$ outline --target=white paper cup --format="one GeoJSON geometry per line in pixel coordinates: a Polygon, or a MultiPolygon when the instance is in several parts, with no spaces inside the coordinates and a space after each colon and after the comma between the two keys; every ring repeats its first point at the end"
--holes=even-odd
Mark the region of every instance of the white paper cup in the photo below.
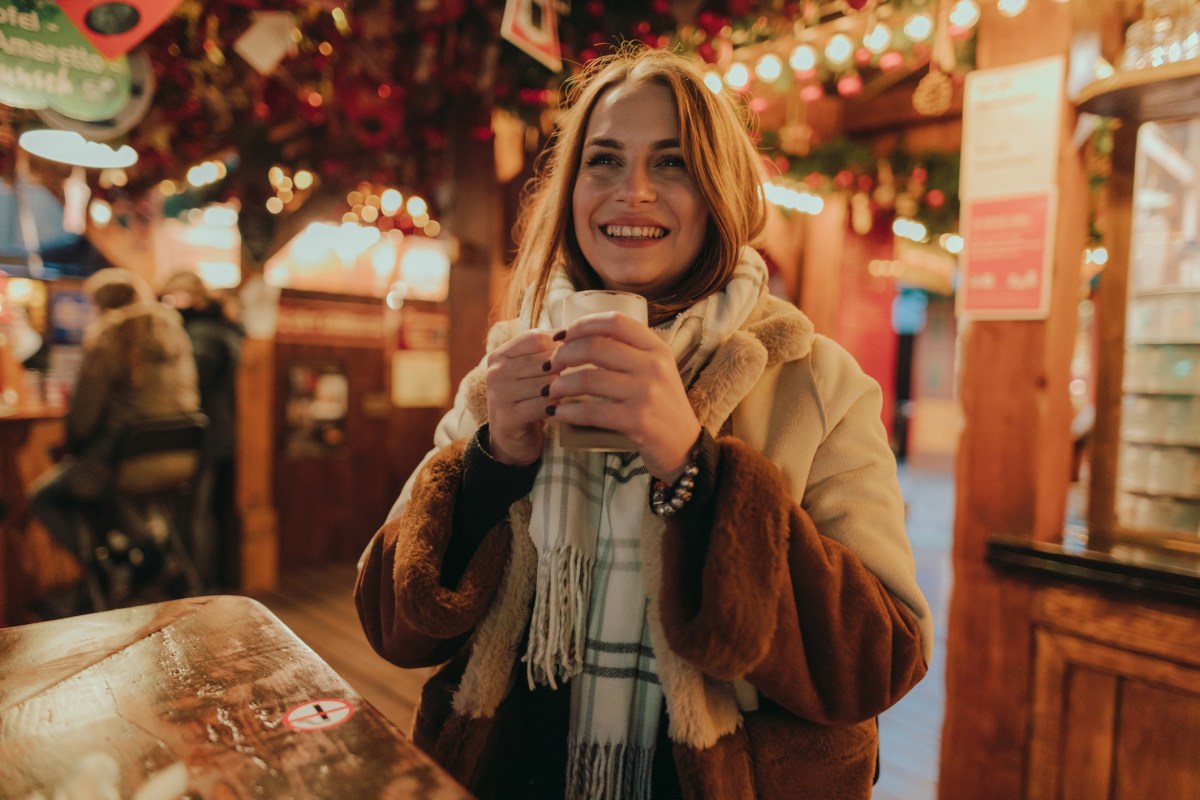
{"type": "MultiPolygon", "coordinates": [[[[648,325],[648,309],[646,299],[642,296],[634,293],[605,290],[589,290],[574,293],[564,298],[562,305],[562,322],[565,327],[588,315],[613,311],[621,312],[644,325],[648,325]]],[[[634,443],[624,435],[608,429],[576,425],[559,421],[559,441],[564,448],[589,451],[614,452],[630,452],[636,450],[634,443]]],[[[604,402],[585,394],[578,397],[564,398],[562,403],[581,402],[604,402]]],[[[584,366],[576,369],[590,369],[595,367],[584,366]]]]}

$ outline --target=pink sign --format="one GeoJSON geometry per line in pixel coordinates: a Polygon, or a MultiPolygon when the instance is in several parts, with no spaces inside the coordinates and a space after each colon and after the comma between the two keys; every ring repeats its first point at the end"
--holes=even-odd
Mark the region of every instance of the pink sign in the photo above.
{"type": "Polygon", "coordinates": [[[964,200],[962,229],[965,241],[962,275],[958,289],[958,313],[980,319],[1043,319],[1048,315],[1049,271],[1052,261],[1053,239],[1051,224],[1055,216],[1055,194],[1049,189],[1026,194],[964,200]]]}

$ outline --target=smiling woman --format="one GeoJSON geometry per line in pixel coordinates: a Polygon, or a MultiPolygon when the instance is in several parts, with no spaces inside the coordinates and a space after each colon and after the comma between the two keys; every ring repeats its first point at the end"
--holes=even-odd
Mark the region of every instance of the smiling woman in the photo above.
{"type": "Polygon", "coordinates": [[[876,717],[924,676],[933,642],[929,607],[916,583],[895,464],[880,417],[880,389],[841,347],[818,335],[796,307],[768,295],[766,263],[751,246],[765,217],[758,158],[733,97],[710,91],[696,65],[670,52],[632,48],[590,64],[571,96],[540,182],[529,198],[511,285],[510,318],[492,328],[485,358],[464,380],[433,444],[361,560],[355,600],[367,638],[379,653],[401,667],[446,664],[424,687],[413,738],[480,798],[869,798],[876,755],[876,717]],[[578,292],[597,289],[635,293],[648,301],[650,326],[618,311],[566,316],[578,292]],[[578,447],[560,435],[567,424],[620,433],[622,453],[578,447]]]}
{"type": "Polygon", "coordinates": [[[572,201],[574,232],[583,256],[607,289],[639,292],[653,301],[668,296],[696,262],[703,244],[709,211],[689,171],[679,143],[678,115],[670,92],[665,86],[654,84],[628,84],[614,88],[603,96],[589,120],[581,166],[572,201]]]}

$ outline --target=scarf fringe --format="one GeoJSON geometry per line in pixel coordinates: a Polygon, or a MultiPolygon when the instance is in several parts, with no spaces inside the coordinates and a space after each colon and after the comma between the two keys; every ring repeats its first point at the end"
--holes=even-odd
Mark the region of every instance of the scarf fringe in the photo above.
{"type": "Polygon", "coordinates": [[[524,658],[527,665],[527,676],[531,690],[537,683],[557,690],[556,676],[565,682],[581,672],[584,655],[588,600],[591,595],[593,559],[587,557],[577,548],[560,545],[538,560],[536,587],[527,652],[524,658]]]}
{"type": "Polygon", "coordinates": [[[580,743],[572,738],[569,748],[566,793],[567,800],[647,800],[651,795],[654,748],[642,748],[622,743],[608,744],[580,743]]]}

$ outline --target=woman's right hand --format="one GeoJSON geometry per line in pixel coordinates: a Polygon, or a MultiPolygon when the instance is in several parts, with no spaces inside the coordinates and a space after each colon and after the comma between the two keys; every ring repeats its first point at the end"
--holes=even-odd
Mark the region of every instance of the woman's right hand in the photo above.
{"type": "Polygon", "coordinates": [[[552,339],[553,331],[531,330],[518,335],[488,354],[486,378],[489,435],[488,450],[495,459],[503,463],[522,466],[531,464],[541,458],[544,442],[544,423],[547,417],[546,387],[559,374],[548,369],[550,358],[560,345],[552,339]]]}

